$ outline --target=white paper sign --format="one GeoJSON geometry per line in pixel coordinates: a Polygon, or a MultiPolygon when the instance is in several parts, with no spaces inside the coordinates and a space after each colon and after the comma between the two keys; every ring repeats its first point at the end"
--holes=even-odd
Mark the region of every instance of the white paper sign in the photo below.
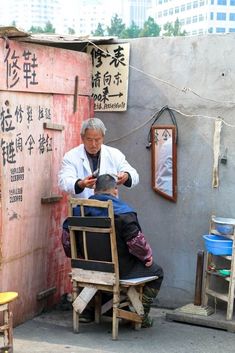
{"type": "Polygon", "coordinates": [[[94,111],[127,111],[128,80],[129,68],[129,61],[130,43],[118,44],[111,44],[95,46],[92,45],[88,46],[87,52],[92,56],[93,71],[92,80],[92,86],[94,102],[94,111]]]}

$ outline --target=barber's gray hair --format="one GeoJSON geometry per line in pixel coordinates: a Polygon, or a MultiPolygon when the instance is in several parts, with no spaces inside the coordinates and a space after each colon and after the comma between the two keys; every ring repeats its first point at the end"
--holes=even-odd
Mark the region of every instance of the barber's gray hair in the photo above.
{"type": "Polygon", "coordinates": [[[84,137],[86,130],[91,129],[101,131],[101,132],[104,137],[106,130],[104,123],[99,119],[97,118],[89,118],[91,119],[85,120],[82,124],[80,133],[82,137],[83,135],[84,137]]]}
{"type": "Polygon", "coordinates": [[[96,193],[103,192],[107,191],[111,189],[115,189],[117,187],[117,183],[115,179],[112,175],[108,174],[103,174],[98,177],[96,181],[95,190],[96,193]]]}

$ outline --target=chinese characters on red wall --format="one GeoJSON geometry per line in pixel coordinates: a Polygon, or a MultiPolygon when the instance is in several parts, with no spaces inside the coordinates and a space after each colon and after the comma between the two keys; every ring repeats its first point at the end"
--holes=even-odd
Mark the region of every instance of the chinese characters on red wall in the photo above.
{"type": "Polygon", "coordinates": [[[36,71],[38,66],[37,62],[37,58],[35,54],[31,51],[27,49],[26,51],[24,48],[23,52],[16,52],[16,49],[12,48],[9,46],[5,54],[4,61],[6,68],[6,88],[12,88],[17,85],[20,80],[24,80],[27,89],[30,85],[38,85],[36,75],[37,77],[36,71]]]}

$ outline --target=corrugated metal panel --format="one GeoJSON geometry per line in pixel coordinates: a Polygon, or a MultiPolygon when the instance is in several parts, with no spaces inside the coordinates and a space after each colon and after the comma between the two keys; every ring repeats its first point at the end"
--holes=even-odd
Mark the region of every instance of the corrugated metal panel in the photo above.
{"type": "Polygon", "coordinates": [[[63,34],[62,35],[56,34],[47,34],[45,33],[31,34],[18,29],[12,26],[10,27],[0,27],[0,37],[18,40],[19,41],[44,44],[56,44],[61,43],[69,45],[68,44],[94,42],[92,43],[101,42],[111,42],[117,40],[117,37],[109,36],[100,37],[88,36],[82,36],[63,34]]]}
{"type": "Polygon", "coordinates": [[[0,67],[1,72],[0,85],[1,136],[0,151],[0,183],[1,187],[0,220],[0,291],[10,290],[19,292],[19,299],[13,303],[14,323],[19,323],[37,314],[51,301],[51,305],[58,301],[61,295],[70,290],[70,281],[68,275],[70,268],[70,261],[65,257],[61,243],[61,224],[67,213],[67,196],[59,191],[57,183],[57,176],[64,153],[80,143],[80,126],[83,120],[93,115],[90,104],[91,80],[91,61],[89,55],[83,53],[37,45],[32,43],[21,43],[11,39],[7,48],[3,39],[0,39],[0,67]],[[54,203],[42,203],[42,199],[53,199],[52,195],[61,195],[62,199],[54,203]],[[74,89],[76,75],[83,77],[76,96],[74,89]],[[38,293],[53,293],[49,299],[37,300],[38,293]],[[35,69],[36,76],[31,76],[35,69]],[[74,111],[75,101],[77,109],[74,111]],[[55,129],[61,126],[65,128],[55,129]]]}

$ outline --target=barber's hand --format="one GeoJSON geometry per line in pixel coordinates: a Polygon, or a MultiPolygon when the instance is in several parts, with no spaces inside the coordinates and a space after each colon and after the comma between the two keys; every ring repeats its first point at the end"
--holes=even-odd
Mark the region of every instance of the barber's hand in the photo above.
{"type": "Polygon", "coordinates": [[[146,267],[148,267],[152,266],[153,262],[153,257],[151,256],[145,264],[146,267]]]}
{"type": "Polygon", "coordinates": [[[129,177],[128,173],[124,172],[121,172],[117,174],[117,179],[118,177],[117,181],[118,186],[119,185],[123,184],[127,181],[129,177]]]}
{"type": "Polygon", "coordinates": [[[97,178],[95,178],[91,175],[86,177],[82,180],[79,180],[78,185],[79,187],[83,189],[86,188],[94,188],[97,178]]]}

